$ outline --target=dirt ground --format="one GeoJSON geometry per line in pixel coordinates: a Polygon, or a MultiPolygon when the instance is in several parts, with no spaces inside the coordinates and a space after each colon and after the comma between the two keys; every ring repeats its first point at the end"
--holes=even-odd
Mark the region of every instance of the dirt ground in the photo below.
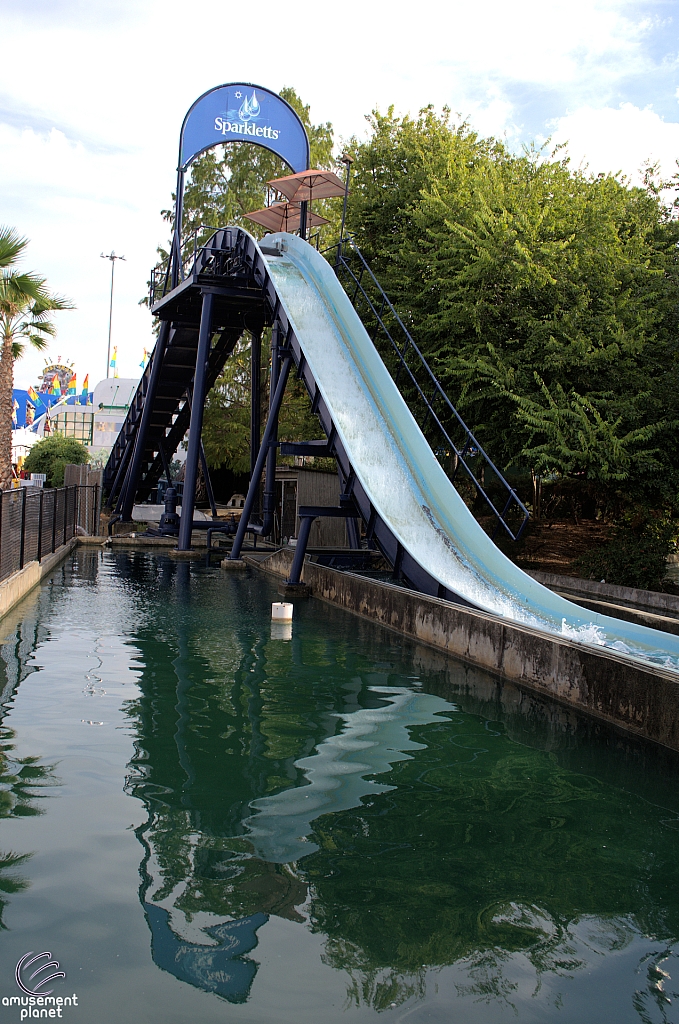
{"type": "Polygon", "coordinates": [[[572,521],[553,520],[529,523],[523,536],[518,542],[500,542],[503,552],[522,568],[567,576],[582,576],[575,565],[575,560],[587,551],[596,546],[603,545],[610,537],[610,526],[592,521],[582,521],[578,524],[572,521]]]}

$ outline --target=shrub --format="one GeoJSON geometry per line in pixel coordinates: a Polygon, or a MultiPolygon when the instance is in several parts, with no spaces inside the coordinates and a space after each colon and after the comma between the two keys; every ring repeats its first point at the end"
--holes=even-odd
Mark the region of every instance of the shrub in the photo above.
{"type": "Polygon", "coordinates": [[[667,571],[667,557],[672,549],[676,531],[676,524],[669,512],[636,508],[627,512],[622,520],[616,524],[613,538],[607,543],[580,556],[576,564],[587,578],[599,580],[615,585],[652,590],[662,590],[667,571]]]}
{"type": "Polygon", "coordinates": [[[29,473],[45,473],[47,486],[58,487],[63,485],[64,477],[64,469],[67,464],[83,464],[89,461],[90,456],[86,447],[74,439],[55,434],[36,443],[31,450],[23,465],[24,470],[29,473]]]}

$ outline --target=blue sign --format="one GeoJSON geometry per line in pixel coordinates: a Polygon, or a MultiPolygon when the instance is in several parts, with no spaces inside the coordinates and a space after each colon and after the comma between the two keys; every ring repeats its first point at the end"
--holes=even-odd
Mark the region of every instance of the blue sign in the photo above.
{"type": "Polygon", "coordinates": [[[180,170],[184,172],[198,155],[216,144],[243,141],[263,146],[280,156],[296,173],[307,169],[309,165],[309,142],[304,126],[294,109],[278,95],[262,87],[246,83],[233,83],[214,88],[197,99],[185,117],[180,139],[180,170]]]}

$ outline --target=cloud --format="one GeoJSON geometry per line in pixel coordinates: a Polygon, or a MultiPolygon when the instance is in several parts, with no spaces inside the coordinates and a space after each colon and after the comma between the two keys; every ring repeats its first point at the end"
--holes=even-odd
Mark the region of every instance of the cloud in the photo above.
{"type": "MultiPolygon", "coordinates": [[[[174,187],[178,131],[187,108],[203,91],[223,81],[256,81],[275,90],[291,84],[311,107],[313,121],[332,121],[338,138],[366,132],[365,116],[375,107],[413,113],[429,102],[458,112],[483,134],[508,135],[513,145],[553,131],[556,140],[568,139],[575,160],[588,160],[592,169],[636,170],[647,156],[669,161],[675,137],[676,54],[669,53],[668,8],[659,0],[513,0],[489,0],[484,4],[399,0],[347,0],[341,9],[320,6],[307,33],[300,14],[300,60],[279,59],[280,7],[271,0],[261,0],[251,24],[242,11],[219,0],[203,0],[198,14],[178,0],[122,0],[103,6],[84,0],[0,0],[3,31],[3,61],[0,70],[0,223],[9,223],[31,239],[28,263],[77,304],[76,312],[60,314],[57,350],[75,360],[81,373],[104,371],[108,318],[108,266],[98,255],[113,249],[128,259],[117,267],[113,334],[119,345],[121,372],[136,375],[142,347],[152,344],[150,316],[138,307],[158,243],[166,241],[169,227],[159,217],[174,187]]],[[[28,384],[43,360],[31,354],[18,365],[17,379],[28,384]]]]}
{"type": "Polygon", "coordinates": [[[679,155],[679,123],[665,121],[651,109],[642,109],[626,102],[616,109],[608,107],[599,109],[584,107],[555,121],[552,139],[555,143],[567,143],[567,151],[575,165],[585,167],[592,173],[622,172],[635,182],[640,182],[644,165],[659,162],[663,177],[669,178],[677,172],[677,159],[679,155]]]}
{"type": "MultiPolygon", "coordinates": [[[[110,264],[100,259],[100,252],[114,250],[127,256],[125,264],[117,264],[113,338],[120,344],[120,375],[136,376],[144,345],[150,347],[152,322],[148,312],[137,304],[145,293],[148,273],[155,257],[155,245],[168,234],[158,215],[160,198],[170,193],[174,177],[170,163],[166,174],[158,176],[154,168],[124,153],[113,156],[93,152],[55,129],[45,133],[0,126],[0,150],[3,160],[0,222],[13,225],[30,240],[24,264],[45,276],[51,289],[72,299],[77,310],[56,315],[59,334],[50,345],[51,357],[60,353],[74,360],[82,378],[87,372],[97,381],[105,372],[110,264]]],[[[43,364],[44,356],[29,350],[16,367],[16,380],[23,385],[34,382],[43,364]]]]}

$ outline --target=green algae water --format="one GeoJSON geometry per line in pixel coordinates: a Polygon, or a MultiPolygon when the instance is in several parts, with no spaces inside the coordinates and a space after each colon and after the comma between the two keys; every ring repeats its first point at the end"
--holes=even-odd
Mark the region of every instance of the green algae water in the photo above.
{"type": "Polygon", "coordinates": [[[269,620],[275,586],[257,573],[240,576],[143,552],[81,552],[3,621],[0,654],[2,709],[0,764],[0,995],[3,1022],[34,1018],[40,991],[63,1001],[53,1015],[82,1024],[222,1022],[308,1024],[363,1021],[444,1022],[679,1022],[679,775],[677,759],[496,681],[492,677],[314,600],[296,606],[291,638],[269,620]],[[35,966],[18,972],[24,995],[14,974],[20,959],[45,951],[66,975],[43,984],[35,966]]]}

